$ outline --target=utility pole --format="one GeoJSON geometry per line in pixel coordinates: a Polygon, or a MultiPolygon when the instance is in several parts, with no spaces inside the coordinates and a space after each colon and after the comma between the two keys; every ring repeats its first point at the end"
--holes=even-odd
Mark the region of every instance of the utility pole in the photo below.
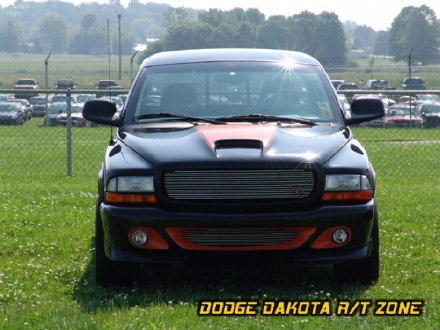
{"type": "MultiPolygon", "coordinates": [[[[409,78],[411,79],[412,69],[411,64],[412,66],[412,54],[414,50],[415,46],[414,44],[408,56],[408,60],[409,74],[409,78]]],[[[411,80],[409,81],[411,82],[411,80]]]]}
{"type": "MultiPolygon", "coordinates": [[[[48,85],[48,66],[50,55],[51,57],[52,50],[51,50],[46,58],[44,63],[45,65],[45,88],[46,90],[49,88],[48,85]]],[[[45,106],[45,120],[44,124],[47,125],[48,121],[48,95],[46,91],[45,106]]]]}
{"type": "MultiPolygon", "coordinates": [[[[409,80],[411,87],[410,89],[412,90],[413,89],[412,77],[412,67],[411,69],[412,61],[412,54],[414,50],[415,46],[414,44],[408,56],[409,78],[409,80]]],[[[412,127],[412,93],[410,96],[410,102],[409,106],[410,114],[410,127],[412,127]]]]}
{"type": "Polygon", "coordinates": [[[130,74],[131,82],[133,82],[133,61],[135,56],[137,55],[138,51],[137,49],[132,55],[130,61],[130,74]]]}
{"type": "Polygon", "coordinates": [[[121,66],[122,62],[121,55],[121,16],[123,15],[119,14],[118,15],[118,30],[119,48],[119,82],[121,79],[121,66]]]}

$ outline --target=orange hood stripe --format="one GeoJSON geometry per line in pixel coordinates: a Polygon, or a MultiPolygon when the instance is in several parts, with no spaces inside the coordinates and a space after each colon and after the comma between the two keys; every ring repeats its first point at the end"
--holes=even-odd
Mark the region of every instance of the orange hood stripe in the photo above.
{"type": "Polygon", "coordinates": [[[196,126],[195,128],[204,139],[210,148],[214,150],[216,141],[225,140],[258,140],[262,142],[264,150],[271,145],[277,131],[278,127],[274,125],[250,124],[231,124],[229,125],[216,125],[196,126]]]}

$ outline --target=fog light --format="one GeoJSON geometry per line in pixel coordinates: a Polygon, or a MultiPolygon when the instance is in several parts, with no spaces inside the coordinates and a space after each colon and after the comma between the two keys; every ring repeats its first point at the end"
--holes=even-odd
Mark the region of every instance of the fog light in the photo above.
{"type": "Polygon", "coordinates": [[[142,230],[137,230],[132,233],[131,238],[132,242],[136,245],[141,246],[146,244],[148,240],[148,236],[146,232],[142,230]]]}
{"type": "Polygon", "coordinates": [[[332,238],[334,242],[338,244],[342,244],[346,242],[348,238],[348,234],[346,230],[341,228],[339,228],[335,230],[334,231],[332,234],[332,238]]]}

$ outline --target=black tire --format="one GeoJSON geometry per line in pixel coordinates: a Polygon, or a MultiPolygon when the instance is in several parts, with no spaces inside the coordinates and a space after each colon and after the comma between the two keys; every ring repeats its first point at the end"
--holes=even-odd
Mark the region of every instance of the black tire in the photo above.
{"type": "Polygon", "coordinates": [[[380,269],[380,259],[379,236],[379,231],[377,211],[376,210],[372,231],[372,238],[371,251],[369,256],[361,260],[349,261],[339,264],[333,264],[333,270],[335,279],[343,282],[352,283],[356,283],[368,285],[377,281],[379,277],[380,269]]]}
{"type": "Polygon", "coordinates": [[[132,263],[116,262],[109,259],[106,255],[104,249],[104,234],[101,217],[99,210],[100,202],[98,201],[96,209],[95,240],[95,268],[96,284],[103,287],[122,286],[132,285],[137,279],[140,268],[139,264],[132,263]]]}

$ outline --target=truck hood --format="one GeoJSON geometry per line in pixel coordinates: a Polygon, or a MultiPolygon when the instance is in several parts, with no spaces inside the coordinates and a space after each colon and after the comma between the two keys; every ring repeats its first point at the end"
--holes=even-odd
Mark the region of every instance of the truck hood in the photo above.
{"type": "Polygon", "coordinates": [[[303,125],[251,124],[205,125],[194,125],[186,123],[179,123],[175,126],[168,126],[152,125],[135,127],[118,132],[119,139],[127,146],[147,160],[152,165],[158,167],[179,163],[203,163],[207,164],[223,162],[271,162],[275,161],[284,162],[313,162],[323,164],[341,149],[351,138],[349,131],[340,126],[318,125],[312,127],[303,125]]]}

